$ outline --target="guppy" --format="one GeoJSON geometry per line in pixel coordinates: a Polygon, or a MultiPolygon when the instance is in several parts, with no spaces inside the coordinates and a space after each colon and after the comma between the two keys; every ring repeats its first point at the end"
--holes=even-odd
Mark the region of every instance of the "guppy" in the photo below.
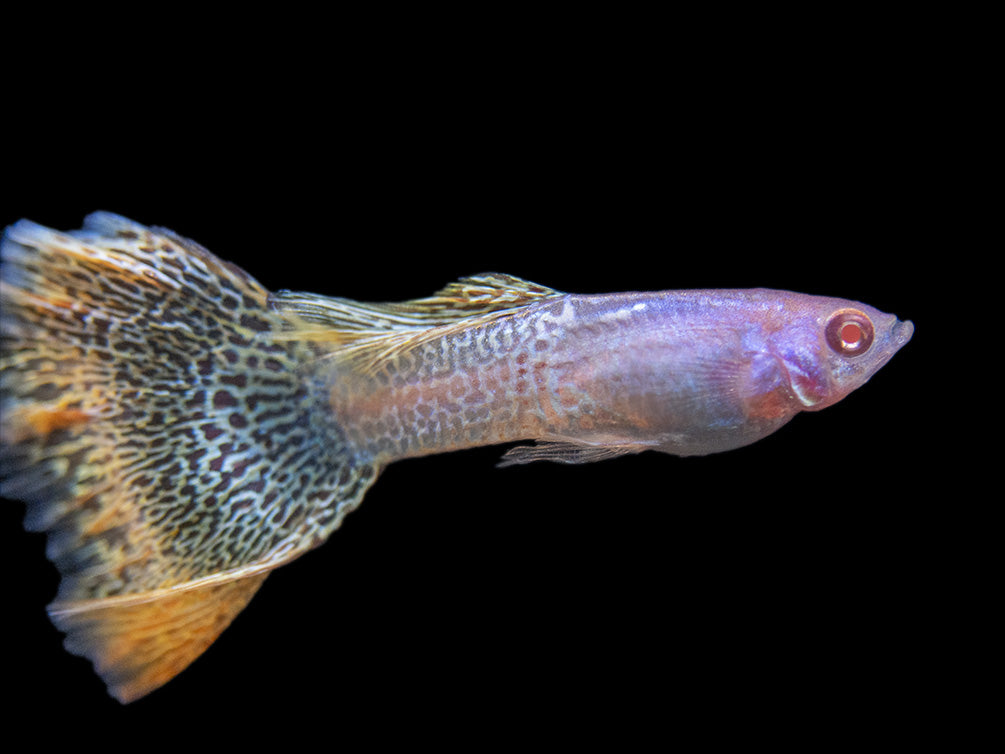
{"type": "Polygon", "coordinates": [[[63,234],[23,220],[7,229],[0,250],[0,494],[27,502],[26,529],[48,532],[47,553],[61,573],[60,588],[48,611],[71,652],[89,657],[113,696],[126,703],[160,687],[200,655],[249,601],[270,571],[323,542],[360,501],[383,467],[398,459],[495,443],[535,440],[507,451],[502,465],[546,460],[577,464],[650,449],[683,456],[728,451],[767,436],[800,412],[830,406],[867,381],[912,336],[913,326],[861,303],[773,290],[697,290],[574,296],[499,273],[465,278],[426,298],[400,303],[371,304],[301,293],[270,293],[246,273],[181,236],[106,213],[87,216],[82,230],[63,234]]]}

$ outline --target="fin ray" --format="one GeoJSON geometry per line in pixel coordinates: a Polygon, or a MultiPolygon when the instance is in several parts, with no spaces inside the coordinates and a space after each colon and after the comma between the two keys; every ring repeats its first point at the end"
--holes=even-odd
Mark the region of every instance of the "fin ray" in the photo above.
{"type": "Polygon", "coordinates": [[[354,452],[328,408],[325,390],[300,367],[318,356],[313,344],[276,338],[286,321],[268,308],[268,292],[251,277],[188,239],[107,213],[88,215],[81,230],[63,233],[23,220],[6,229],[0,254],[0,493],[27,502],[25,528],[47,531],[47,553],[62,575],[52,614],[74,651],[87,655],[125,699],[159,685],[197,656],[250,598],[255,573],[273,568],[321,543],[357,504],[380,470],[354,452]],[[176,626],[177,646],[157,638],[158,626],[176,626]],[[236,585],[219,586],[221,573],[236,585]]]}
{"type": "Polygon", "coordinates": [[[371,372],[384,360],[398,356],[428,341],[467,327],[474,327],[543,300],[564,295],[555,290],[512,276],[499,273],[484,273],[455,281],[429,297],[398,303],[367,303],[306,293],[282,291],[269,296],[269,307],[286,319],[286,331],[276,337],[321,344],[327,347],[326,356],[348,361],[364,373],[371,372]]]}
{"type": "Polygon", "coordinates": [[[563,295],[557,291],[516,277],[498,273],[485,273],[454,281],[430,297],[401,302],[370,303],[300,292],[282,291],[269,295],[269,306],[275,311],[291,315],[335,331],[386,332],[396,330],[424,329],[452,324],[488,313],[511,310],[548,298],[563,295]]]}
{"type": "Polygon", "coordinates": [[[539,461],[547,461],[568,464],[590,463],[636,453],[649,449],[649,445],[628,441],[618,442],[592,443],[558,439],[539,441],[532,445],[519,445],[507,451],[496,466],[501,467],[526,464],[539,461]]]}
{"type": "Polygon", "coordinates": [[[67,604],[55,603],[49,607],[50,617],[58,628],[67,635],[64,645],[69,652],[91,659],[98,674],[108,687],[109,693],[124,704],[143,696],[174,677],[205,651],[248,603],[267,576],[266,572],[221,583],[209,583],[196,589],[172,590],[138,599],[118,598],[67,604]]]}

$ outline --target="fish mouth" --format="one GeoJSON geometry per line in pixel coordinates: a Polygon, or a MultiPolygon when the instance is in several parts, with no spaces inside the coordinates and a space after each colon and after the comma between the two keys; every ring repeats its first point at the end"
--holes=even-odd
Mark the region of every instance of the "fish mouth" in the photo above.
{"type": "Polygon", "coordinates": [[[878,359],[869,371],[873,374],[885,365],[913,336],[914,326],[910,320],[894,320],[894,324],[889,328],[888,333],[883,342],[882,351],[877,355],[878,359]]]}
{"type": "Polygon", "coordinates": [[[897,321],[891,329],[891,343],[894,351],[898,350],[910,340],[913,335],[914,329],[913,323],[909,320],[897,321]]]}

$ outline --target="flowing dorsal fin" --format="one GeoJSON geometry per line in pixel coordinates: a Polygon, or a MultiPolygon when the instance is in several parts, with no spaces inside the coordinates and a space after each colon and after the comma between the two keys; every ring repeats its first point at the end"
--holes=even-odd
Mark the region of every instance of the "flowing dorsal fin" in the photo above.
{"type": "Polygon", "coordinates": [[[429,297],[402,302],[367,303],[306,293],[283,291],[270,295],[268,304],[272,310],[285,316],[288,328],[285,338],[328,344],[332,357],[351,359],[356,367],[368,372],[385,359],[398,355],[432,338],[444,336],[452,331],[490,320],[543,300],[565,295],[558,291],[514,276],[497,273],[484,273],[454,281],[429,297]]]}
{"type": "Polygon", "coordinates": [[[563,295],[558,291],[512,276],[496,273],[484,273],[476,276],[465,277],[450,283],[432,296],[403,302],[367,303],[315,294],[283,291],[270,295],[269,302],[272,310],[292,315],[308,323],[339,332],[383,332],[422,329],[454,324],[458,321],[495,312],[511,310],[548,298],[563,295]]]}
{"type": "Polygon", "coordinates": [[[432,312],[436,310],[453,316],[471,316],[504,309],[511,309],[527,305],[543,299],[564,295],[559,291],[513,276],[500,273],[483,273],[479,275],[465,277],[450,283],[431,297],[405,302],[397,306],[432,312]]]}

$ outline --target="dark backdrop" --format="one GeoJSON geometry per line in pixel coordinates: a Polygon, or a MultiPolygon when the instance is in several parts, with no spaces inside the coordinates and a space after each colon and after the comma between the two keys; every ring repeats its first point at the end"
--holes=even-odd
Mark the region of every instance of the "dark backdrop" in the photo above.
{"type": "Polygon", "coordinates": [[[939,212],[940,160],[925,153],[932,132],[918,130],[927,108],[916,90],[826,63],[804,75],[778,60],[754,73],[739,64],[698,79],[690,76],[553,76],[526,90],[495,80],[433,91],[406,75],[388,89],[358,91],[350,106],[339,86],[317,99],[247,90],[183,107],[153,86],[89,109],[87,101],[59,102],[15,117],[21,127],[5,160],[0,225],[25,217],[60,229],[77,228],[85,214],[100,208],[173,229],[248,270],[267,287],[299,289],[366,300],[398,300],[425,295],[462,275],[495,269],[574,293],[700,287],[771,287],[857,299],[916,322],[915,339],[864,388],[821,414],[803,414],[774,436],[746,449],[705,458],[680,459],[653,453],[575,468],[548,464],[496,470],[503,448],[487,448],[394,464],[328,544],[273,574],[251,604],[204,657],[167,686],[122,712],[85,662],[64,652],[44,613],[57,581],[40,536],[20,530],[21,505],[6,501],[0,509],[8,663],[3,679],[22,708],[87,714],[92,721],[162,720],[178,711],[311,718],[343,727],[375,711],[437,731],[460,719],[482,721],[486,735],[518,718],[587,728],[612,713],[624,722],[739,714],[748,709],[795,710],[831,726],[846,715],[883,716],[889,699],[924,686],[930,666],[916,662],[931,635],[918,634],[931,612],[927,598],[941,579],[938,500],[925,496],[929,472],[920,456],[932,442],[919,411],[930,386],[940,276],[932,274],[950,249],[939,212]]]}

